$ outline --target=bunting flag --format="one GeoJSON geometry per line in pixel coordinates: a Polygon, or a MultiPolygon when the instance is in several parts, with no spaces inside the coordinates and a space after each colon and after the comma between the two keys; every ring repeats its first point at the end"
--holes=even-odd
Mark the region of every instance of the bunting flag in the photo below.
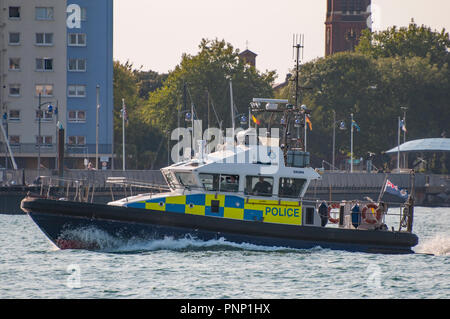
{"type": "Polygon", "coordinates": [[[312,123],[308,115],[305,115],[305,119],[307,124],[308,124],[310,131],[312,131],[312,123]]]}
{"type": "Polygon", "coordinates": [[[260,125],[261,124],[259,120],[257,119],[256,118],[253,114],[252,117],[252,119],[255,124],[260,125]]]}
{"type": "Polygon", "coordinates": [[[405,200],[408,198],[408,194],[406,190],[402,189],[401,189],[388,180],[386,180],[386,182],[384,190],[386,192],[399,197],[405,200]]]}
{"type": "Polygon", "coordinates": [[[352,121],[352,127],[355,127],[359,133],[360,129],[360,128],[357,123],[353,120],[352,121]]]}
{"type": "Polygon", "coordinates": [[[399,124],[401,129],[403,130],[401,131],[407,132],[406,125],[404,121],[405,120],[400,120],[399,124]]]}

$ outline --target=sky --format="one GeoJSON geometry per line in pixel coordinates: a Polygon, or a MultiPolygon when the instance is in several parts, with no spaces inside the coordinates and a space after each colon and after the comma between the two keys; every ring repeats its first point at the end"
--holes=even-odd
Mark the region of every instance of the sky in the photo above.
{"type": "MultiPolygon", "coordinates": [[[[114,59],[123,62],[130,61],[134,67],[164,73],[174,69],[180,62],[183,53],[196,55],[202,38],[225,40],[242,52],[247,48],[257,54],[256,66],[259,71],[275,70],[279,76],[276,82],[283,82],[285,76],[294,65],[292,46],[293,34],[303,34],[305,39],[304,62],[324,56],[325,46],[325,30],[326,0],[165,0],[161,1],[149,0],[114,0],[114,59]]],[[[372,18],[374,31],[384,30],[394,25],[401,27],[409,24],[412,18],[419,25],[423,24],[439,31],[443,28],[450,32],[450,0],[372,0],[372,18]]]]}

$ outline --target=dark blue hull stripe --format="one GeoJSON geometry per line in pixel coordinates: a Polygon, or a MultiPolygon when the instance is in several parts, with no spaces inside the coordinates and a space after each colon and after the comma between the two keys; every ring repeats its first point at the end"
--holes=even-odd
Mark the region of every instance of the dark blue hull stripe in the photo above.
{"type": "MultiPolygon", "coordinates": [[[[58,215],[38,213],[31,213],[29,214],[34,221],[52,242],[58,246],[60,240],[64,239],[73,240],[81,240],[85,238],[83,235],[78,238],[73,237],[73,230],[82,232],[94,228],[104,232],[120,241],[126,241],[131,239],[138,240],[156,240],[171,237],[175,239],[180,239],[188,237],[205,241],[224,238],[227,241],[240,244],[245,243],[264,246],[275,247],[282,247],[298,249],[307,249],[318,247],[329,249],[359,252],[386,253],[412,253],[411,249],[407,247],[399,247],[376,245],[367,245],[348,243],[341,243],[325,242],[280,238],[261,236],[251,236],[243,234],[238,234],[208,231],[196,229],[189,229],[178,227],[135,223],[98,220],[91,220],[84,218],[77,218],[58,215]]],[[[88,246],[93,243],[86,243],[88,246]]]]}
{"type": "MultiPolygon", "coordinates": [[[[169,236],[175,238],[183,238],[189,235],[200,240],[207,240],[223,238],[230,242],[303,249],[319,246],[325,248],[354,251],[390,253],[412,253],[411,247],[417,245],[418,237],[412,233],[385,231],[355,230],[323,227],[313,227],[292,225],[276,224],[260,221],[257,214],[249,213],[248,220],[241,220],[208,216],[181,214],[175,210],[163,212],[139,208],[129,208],[94,204],[58,201],[35,198],[27,198],[22,201],[22,209],[27,212],[44,233],[56,244],[61,246],[60,242],[66,240],[72,240],[68,234],[73,234],[82,229],[90,229],[94,228],[105,232],[113,238],[124,239],[141,239],[145,240],[160,239],[169,236]]],[[[83,240],[84,236],[80,236],[79,240],[83,240]]]]}

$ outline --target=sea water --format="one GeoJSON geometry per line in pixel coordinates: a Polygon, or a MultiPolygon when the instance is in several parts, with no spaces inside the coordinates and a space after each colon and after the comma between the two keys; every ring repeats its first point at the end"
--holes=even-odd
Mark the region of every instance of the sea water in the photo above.
{"type": "Polygon", "coordinates": [[[177,299],[206,298],[266,298],[275,299],[326,298],[352,299],[367,298],[444,298],[450,298],[450,208],[431,208],[415,207],[414,231],[419,237],[419,244],[414,248],[415,254],[403,255],[390,255],[346,252],[317,248],[308,250],[288,249],[281,247],[264,247],[247,244],[234,244],[223,240],[201,241],[190,238],[179,240],[167,239],[147,242],[137,241],[119,242],[100,231],[93,229],[83,235],[100,243],[101,251],[69,250],[60,250],[51,243],[27,215],[0,215],[0,298],[168,298],[177,299]]]}

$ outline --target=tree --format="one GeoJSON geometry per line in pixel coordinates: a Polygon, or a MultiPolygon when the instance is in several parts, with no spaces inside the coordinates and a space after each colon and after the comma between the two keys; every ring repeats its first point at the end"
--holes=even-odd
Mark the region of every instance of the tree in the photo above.
{"type": "Polygon", "coordinates": [[[128,118],[128,123],[126,126],[126,141],[127,169],[150,169],[152,164],[157,157],[157,146],[149,141],[160,140],[163,138],[161,132],[142,120],[141,113],[141,109],[144,102],[140,95],[146,90],[152,90],[144,85],[148,74],[157,79],[156,72],[150,71],[133,70],[133,64],[127,61],[123,64],[115,60],[114,68],[114,140],[116,159],[115,167],[121,167],[122,161],[122,99],[125,100],[128,118]]]}
{"type": "MultiPolygon", "coordinates": [[[[308,149],[311,153],[314,166],[322,165],[321,159],[331,162],[332,151],[333,109],[336,113],[337,120],[346,120],[347,131],[336,130],[336,153],[348,154],[350,150],[350,114],[351,112],[362,131],[354,133],[354,156],[366,158],[369,152],[378,154],[375,165],[381,166],[381,153],[397,145],[397,118],[404,115],[401,107],[408,107],[407,118],[408,139],[414,139],[430,137],[440,137],[441,132],[448,131],[450,114],[449,95],[450,89],[447,63],[440,67],[430,63],[429,57],[392,57],[375,59],[369,56],[358,53],[345,52],[336,54],[326,58],[321,58],[303,65],[300,71],[299,82],[301,87],[309,87],[313,89],[302,91],[300,104],[306,104],[312,111],[313,130],[308,133],[308,149]]],[[[292,98],[293,86],[292,81],[289,88],[284,91],[284,98],[292,98]]]]}
{"type": "Polygon", "coordinates": [[[432,31],[430,27],[422,26],[418,26],[412,22],[408,27],[398,28],[394,26],[384,31],[376,32],[371,32],[365,29],[360,39],[359,45],[355,48],[357,52],[376,58],[398,57],[407,58],[416,57],[429,58],[431,64],[436,64],[441,66],[449,62],[449,54],[450,42],[449,35],[444,28],[441,32],[432,31]]]}
{"type": "MultiPolygon", "coordinates": [[[[208,122],[208,103],[215,108],[219,119],[224,127],[231,127],[229,80],[232,80],[234,102],[239,113],[247,113],[248,107],[253,97],[271,97],[273,93],[271,86],[274,80],[275,71],[261,73],[254,68],[245,64],[238,57],[239,51],[235,50],[231,44],[224,41],[203,39],[200,44],[198,54],[194,55],[184,54],[181,62],[168,76],[162,87],[149,95],[149,99],[142,111],[142,116],[146,122],[157,126],[160,131],[168,131],[174,129],[178,123],[178,112],[183,111],[183,89],[185,84],[187,88],[187,109],[193,104],[195,108],[196,119],[202,119],[204,124],[208,122]]],[[[213,126],[220,126],[211,114],[209,123],[213,126]]]]}
{"type": "MultiPolygon", "coordinates": [[[[385,97],[395,105],[395,115],[399,115],[399,107],[408,107],[407,125],[409,139],[433,137],[439,137],[449,129],[448,117],[450,119],[450,57],[449,53],[450,45],[449,35],[444,28],[439,32],[423,25],[419,27],[413,22],[406,28],[396,28],[395,26],[384,31],[372,33],[366,29],[361,39],[356,51],[372,57],[376,59],[385,85],[385,97]]],[[[436,170],[439,165],[442,172],[447,171],[448,163],[441,164],[436,160],[430,169],[436,170]]]]}
{"type": "MultiPolygon", "coordinates": [[[[311,119],[313,123],[313,130],[308,132],[308,150],[311,154],[313,165],[317,166],[322,165],[322,159],[332,162],[333,111],[336,112],[336,120],[345,120],[349,129],[350,114],[354,113],[355,120],[362,130],[354,135],[355,139],[354,150],[357,157],[365,157],[368,151],[374,152],[383,149],[380,141],[372,136],[374,130],[379,131],[380,123],[376,123],[383,114],[379,112],[380,102],[379,96],[376,92],[380,85],[380,75],[374,60],[364,55],[346,52],[333,55],[327,58],[321,58],[301,66],[299,78],[299,86],[311,89],[301,91],[300,104],[304,104],[312,110],[311,119]],[[363,143],[356,143],[356,141],[366,141],[363,143]]],[[[342,131],[336,130],[336,154],[340,150],[344,153],[350,152],[350,130],[342,131]]],[[[288,89],[284,90],[284,98],[289,98],[293,103],[294,82],[291,81],[288,89]]]]}
{"type": "Polygon", "coordinates": [[[150,71],[142,71],[142,67],[138,70],[134,70],[133,72],[137,82],[137,86],[139,87],[139,97],[142,99],[147,100],[150,93],[162,87],[163,83],[167,78],[169,74],[160,74],[154,71],[148,70],[150,71]]]}

